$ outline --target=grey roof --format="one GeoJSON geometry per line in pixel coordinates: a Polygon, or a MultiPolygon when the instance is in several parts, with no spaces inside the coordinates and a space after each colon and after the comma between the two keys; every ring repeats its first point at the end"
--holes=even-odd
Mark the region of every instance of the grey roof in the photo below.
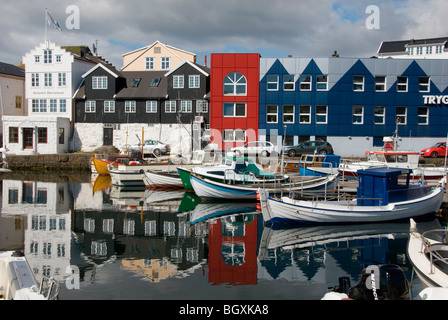
{"type": "Polygon", "coordinates": [[[415,39],[395,41],[386,41],[382,42],[380,47],[377,54],[397,53],[406,52],[406,45],[418,45],[445,44],[445,49],[447,46],[448,37],[440,37],[442,38],[419,39],[415,39]]]}
{"type": "Polygon", "coordinates": [[[22,77],[24,78],[25,76],[25,71],[24,69],[11,64],[0,62],[0,74],[11,75],[11,76],[22,77]]]}
{"type": "Polygon", "coordinates": [[[167,93],[167,79],[164,75],[167,71],[122,71],[121,74],[126,80],[126,87],[122,89],[117,93],[116,97],[117,99],[130,98],[155,98],[153,99],[161,98],[165,98],[167,93]],[[131,87],[131,83],[132,83],[134,79],[140,79],[139,85],[135,87],[131,87]],[[151,86],[154,79],[160,79],[160,80],[157,86],[151,86]]]}

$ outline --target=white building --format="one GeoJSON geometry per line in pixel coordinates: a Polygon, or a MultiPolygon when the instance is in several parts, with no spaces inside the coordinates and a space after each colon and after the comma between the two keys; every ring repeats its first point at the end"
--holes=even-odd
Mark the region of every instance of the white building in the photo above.
{"type": "Polygon", "coordinates": [[[421,59],[448,59],[448,46],[447,48],[448,37],[443,37],[441,38],[417,39],[394,41],[384,41],[381,43],[377,53],[379,58],[398,58],[421,59]]]}
{"type": "Polygon", "coordinates": [[[27,111],[26,115],[4,116],[4,126],[5,144],[12,154],[56,154],[71,151],[71,139],[73,132],[73,121],[72,98],[80,83],[84,73],[99,62],[101,58],[92,55],[88,47],[83,46],[73,47],[61,47],[47,40],[32,50],[24,56],[22,61],[25,66],[25,107],[27,111]]]}

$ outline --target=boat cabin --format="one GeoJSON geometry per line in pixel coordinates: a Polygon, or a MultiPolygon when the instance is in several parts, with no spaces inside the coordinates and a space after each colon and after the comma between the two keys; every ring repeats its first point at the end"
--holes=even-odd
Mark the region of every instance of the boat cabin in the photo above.
{"type": "Polygon", "coordinates": [[[409,183],[412,169],[395,168],[385,167],[377,167],[357,171],[359,178],[359,185],[357,189],[357,203],[361,206],[383,206],[390,203],[411,200],[424,195],[430,192],[431,187],[418,184],[414,185],[409,183]]]}
{"type": "Polygon", "coordinates": [[[382,163],[389,166],[393,166],[397,167],[398,166],[414,168],[418,167],[420,154],[418,152],[400,151],[366,151],[366,157],[368,162],[378,163],[382,163]]]}

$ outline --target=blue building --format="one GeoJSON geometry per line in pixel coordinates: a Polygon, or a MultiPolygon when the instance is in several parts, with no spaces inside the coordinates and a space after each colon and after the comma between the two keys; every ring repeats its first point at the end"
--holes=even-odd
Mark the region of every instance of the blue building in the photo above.
{"type": "Polygon", "coordinates": [[[368,58],[364,59],[352,58],[260,58],[259,105],[259,138],[269,140],[280,146],[284,137],[286,146],[308,140],[321,139],[331,143],[337,154],[344,156],[363,156],[366,150],[380,150],[383,145],[383,138],[392,136],[397,128],[399,138],[398,145],[400,149],[418,151],[441,140],[445,141],[448,130],[448,59],[388,59],[368,58]]]}

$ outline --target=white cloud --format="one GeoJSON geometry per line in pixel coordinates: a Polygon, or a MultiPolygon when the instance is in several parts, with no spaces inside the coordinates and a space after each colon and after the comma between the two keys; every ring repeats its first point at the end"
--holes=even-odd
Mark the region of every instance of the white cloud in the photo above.
{"type": "Polygon", "coordinates": [[[0,41],[0,62],[18,63],[24,55],[45,39],[44,15],[46,7],[63,28],[63,32],[52,29],[48,30],[49,37],[60,45],[86,45],[90,47],[98,39],[99,53],[120,68],[122,64],[122,54],[158,40],[197,54],[200,61],[205,54],[230,51],[259,52],[265,57],[275,57],[290,54],[294,56],[324,57],[329,56],[336,50],[343,56],[358,56],[363,57],[375,55],[381,41],[440,36],[445,36],[444,17],[448,3],[442,0],[383,0],[376,3],[380,10],[380,30],[370,30],[365,27],[366,14],[364,9],[373,1],[337,0],[296,1],[288,0],[228,0],[224,1],[208,0],[130,0],[126,1],[112,0],[89,1],[85,0],[42,0],[38,1],[18,0],[2,0],[0,6],[0,27],[3,32],[0,41]],[[64,25],[68,16],[65,9],[69,5],[77,5],[80,11],[80,30],[67,30],[64,25]]]}

